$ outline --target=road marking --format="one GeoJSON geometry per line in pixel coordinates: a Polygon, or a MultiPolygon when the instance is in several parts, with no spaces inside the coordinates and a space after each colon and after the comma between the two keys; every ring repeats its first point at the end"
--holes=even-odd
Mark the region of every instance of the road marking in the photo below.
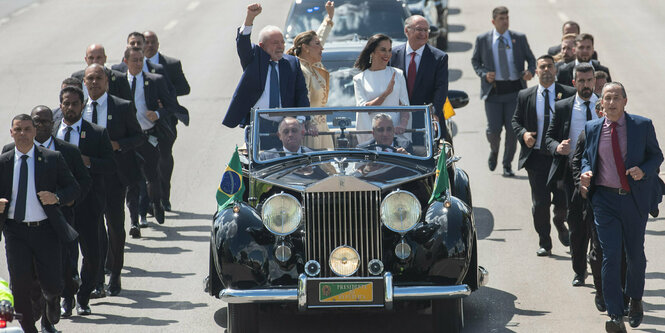
{"type": "Polygon", "coordinates": [[[188,11],[192,11],[196,9],[200,4],[200,2],[198,1],[193,1],[187,6],[186,10],[188,11]]]}
{"type": "Polygon", "coordinates": [[[557,11],[557,14],[559,18],[560,18],[562,22],[566,22],[570,20],[569,19],[568,16],[564,13],[560,11],[557,11]]]}
{"type": "Polygon", "coordinates": [[[173,28],[178,24],[178,20],[174,20],[176,19],[172,20],[163,28],[167,31],[173,28]]]}

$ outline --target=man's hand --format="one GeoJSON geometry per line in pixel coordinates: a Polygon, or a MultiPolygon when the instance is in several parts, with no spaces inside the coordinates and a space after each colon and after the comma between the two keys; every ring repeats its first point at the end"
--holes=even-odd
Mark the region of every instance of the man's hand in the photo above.
{"type": "Polygon", "coordinates": [[[148,110],[146,113],[146,117],[152,122],[154,123],[155,122],[159,119],[159,117],[155,111],[148,110]]]}
{"type": "Polygon", "coordinates": [[[590,185],[591,178],[593,177],[592,171],[589,171],[582,173],[580,177],[580,183],[581,187],[587,190],[590,185]]]}
{"type": "Polygon", "coordinates": [[[627,177],[629,174],[635,181],[639,181],[640,180],[644,177],[644,173],[639,167],[635,166],[627,170],[626,173],[627,177]]]}
{"type": "Polygon", "coordinates": [[[486,81],[489,83],[493,83],[495,80],[496,73],[494,72],[488,72],[486,75],[486,81]]]}
{"type": "Polygon", "coordinates": [[[565,139],[567,140],[564,140],[557,146],[556,151],[559,155],[567,155],[571,153],[570,139],[565,139]]]}
{"type": "Polygon", "coordinates": [[[537,132],[525,132],[523,136],[523,140],[527,146],[528,148],[532,148],[535,144],[537,136],[537,132]]]}
{"type": "Polygon", "coordinates": [[[581,196],[585,199],[587,198],[588,190],[588,188],[583,186],[580,186],[580,192],[581,196]]]}
{"type": "Polygon", "coordinates": [[[47,191],[41,191],[37,193],[37,194],[39,198],[43,205],[53,205],[58,203],[58,200],[55,194],[51,192],[47,191]]]}
{"type": "Polygon", "coordinates": [[[0,198],[0,214],[4,213],[5,207],[7,206],[8,202],[9,201],[5,198],[0,198]]]}
{"type": "Polygon", "coordinates": [[[0,301],[0,319],[10,322],[14,319],[14,309],[11,304],[8,300],[2,300],[4,301],[0,301]]]}
{"type": "Polygon", "coordinates": [[[260,14],[262,10],[261,4],[255,3],[254,4],[250,4],[247,8],[247,13],[244,25],[247,26],[252,26],[253,24],[254,18],[260,14]]]}
{"type": "Polygon", "coordinates": [[[118,142],[116,141],[111,141],[111,144],[114,151],[120,150],[120,146],[118,142]]]}
{"type": "Polygon", "coordinates": [[[334,1],[327,1],[325,5],[325,8],[329,18],[332,19],[334,15],[334,1]]]}
{"type": "Polygon", "coordinates": [[[86,167],[90,167],[91,166],[91,162],[89,157],[85,155],[81,155],[83,162],[86,167]]]}
{"type": "Polygon", "coordinates": [[[396,150],[397,153],[403,154],[407,154],[409,153],[405,150],[406,149],[402,147],[398,147],[396,150]]]}
{"type": "Polygon", "coordinates": [[[522,78],[526,81],[532,80],[533,76],[530,71],[526,70],[524,73],[522,78]]]}

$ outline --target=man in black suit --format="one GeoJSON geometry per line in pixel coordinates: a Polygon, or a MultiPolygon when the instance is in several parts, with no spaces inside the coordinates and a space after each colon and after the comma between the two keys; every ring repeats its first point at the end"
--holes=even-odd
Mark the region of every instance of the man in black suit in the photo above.
{"type": "MultiPolygon", "coordinates": [[[[419,15],[414,15],[406,19],[404,32],[407,37],[407,43],[393,48],[391,60],[389,65],[401,69],[406,79],[410,105],[425,105],[430,103],[434,105],[434,116],[439,123],[439,127],[443,132],[443,138],[447,141],[452,142],[452,136],[448,133],[443,112],[443,108],[448,92],[448,54],[428,44],[429,32],[429,23],[425,18],[419,15]]],[[[423,117],[414,117],[413,122],[413,128],[424,128],[423,117]]],[[[417,136],[413,138],[415,144],[422,144],[422,136],[417,136]]]]}
{"type": "MultiPolygon", "coordinates": [[[[99,44],[91,44],[86,50],[85,61],[87,65],[98,64],[103,67],[108,79],[108,93],[117,97],[125,99],[131,99],[131,91],[126,79],[126,75],[124,73],[105,67],[105,65],[107,58],[104,47],[99,44]]],[[[71,77],[76,78],[83,81],[85,69],[72,73],[71,77]]],[[[86,99],[88,96],[88,91],[86,86],[84,84],[83,89],[86,99]]]]}
{"type": "MultiPolygon", "coordinates": [[[[562,41],[567,35],[571,35],[578,36],[581,32],[580,27],[578,23],[573,21],[566,21],[562,26],[562,37],[563,35],[562,41]]],[[[548,50],[548,54],[554,57],[556,55],[560,53],[562,49],[563,44],[559,44],[551,47],[548,50]]],[[[597,54],[594,50],[591,58],[597,60],[597,54]]]]}
{"type": "Polygon", "coordinates": [[[30,116],[23,114],[13,118],[10,132],[15,144],[15,148],[0,155],[0,230],[4,231],[8,267],[16,312],[22,313],[21,326],[26,333],[37,333],[30,294],[37,276],[46,305],[46,314],[48,322],[54,325],[59,322],[60,316],[59,301],[63,287],[62,272],[61,242],[72,242],[78,235],[68,224],[60,209],[60,203],[68,203],[75,200],[79,195],[79,187],[61,154],[35,145],[35,126],[30,116]]]}
{"type": "Polygon", "coordinates": [[[598,98],[593,92],[595,87],[594,68],[585,62],[575,66],[575,71],[573,83],[577,91],[577,95],[561,100],[555,104],[555,113],[547,132],[547,148],[554,157],[549,176],[549,181],[553,183],[563,183],[568,207],[567,221],[570,228],[571,254],[573,269],[575,274],[572,282],[573,286],[583,286],[586,273],[586,253],[589,237],[586,225],[578,212],[582,210],[582,201],[578,200],[572,201],[575,190],[575,181],[573,180],[571,164],[579,137],[587,121],[599,118],[594,110],[598,98]]]}
{"type": "MultiPolygon", "coordinates": [[[[61,84],[61,90],[69,86],[75,87],[79,89],[83,89],[83,87],[82,80],[72,77],[68,77],[63,80],[61,84]]],[[[58,103],[57,107],[53,108],[52,110],[53,118],[53,122],[56,123],[60,123],[63,117],[62,110],[61,111],[60,106],[58,103]]]]}
{"type": "MultiPolygon", "coordinates": [[[[64,117],[61,123],[54,126],[54,136],[79,147],[84,162],[92,178],[92,188],[81,204],[75,208],[75,228],[80,233],[79,244],[83,260],[81,271],[81,277],[82,283],[77,294],[77,311],[79,315],[89,315],[91,311],[89,304],[90,294],[93,290],[98,279],[100,255],[99,234],[99,224],[103,215],[106,203],[106,195],[105,176],[113,173],[116,167],[113,157],[113,149],[106,129],[90,123],[82,118],[84,97],[81,90],[71,87],[67,87],[60,92],[61,107],[64,117]]],[[[63,316],[70,316],[73,304],[73,291],[65,289],[63,304],[63,316]]]]}
{"type": "MultiPolygon", "coordinates": [[[[104,261],[111,271],[109,283],[109,293],[113,296],[117,295],[121,289],[120,274],[123,264],[125,237],[125,224],[124,204],[128,185],[138,182],[142,179],[136,158],[135,149],[146,141],[135,114],[136,111],[131,101],[126,100],[107,94],[108,83],[103,67],[97,64],[91,64],[85,71],[84,81],[89,91],[89,98],[86,102],[82,119],[107,129],[113,149],[117,168],[113,173],[106,175],[106,207],[105,214],[108,231],[108,242],[106,229],[101,222],[101,252],[100,271],[103,271],[104,261]]],[[[101,283],[93,293],[94,296],[102,296],[104,291],[98,288],[103,286],[104,274],[98,274],[101,283]]]]}
{"type": "Polygon", "coordinates": [[[594,52],[594,39],[592,35],[585,33],[578,35],[575,39],[575,47],[576,61],[568,63],[560,67],[557,76],[557,82],[569,86],[573,86],[572,82],[574,73],[575,66],[581,63],[588,63],[597,71],[603,71],[608,74],[607,82],[611,82],[611,78],[609,70],[607,67],[601,65],[598,60],[594,60],[592,56],[594,52]]]}
{"type": "Polygon", "coordinates": [[[404,141],[408,144],[404,146],[400,144],[396,138],[393,124],[391,116],[385,113],[379,113],[373,117],[372,126],[372,131],[373,139],[358,145],[358,148],[363,148],[380,151],[401,153],[402,154],[412,154],[413,152],[412,147],[409,141],[404,141]]]}
{"type": "Polygon", "coordinates": [[[552,157],[545,145],[545,134],[551,118],[555,101],[574,95],[574,89],[559,84],[554,82],[556,71],[553,58],[548,55],[543,55],[537,59],[536,73],[539,79],[539,85],[519,91],[517,99],[517,105],[512,122],[514,132],[521,145],[518,168],[525,168],[527,172],[531,189],[532,203],[532,210],[534,226],[539,236],[539,248],[537,252],[537,256],[547,256],[551,255],[552,242],[550,236],[550,204],[554,206],[554,215],[552,220],[558,232],[560,241],[566,245],[568,233],[564,224],[566,209],[565,197],[561,190],[553,186],[547,186],[548,172],[552,162],[552,157]]]}
{"type": "Polygon", "coordinates": [[[297,154],[305,152],[309,152],[313,151],[309,147],[302,146],[302,142],[305,132],[303,125],[295,118],[291,117],[284,117],[280,122],[278,126],[277,136],[282,143],[282,147],[269,149],[269,150],[261,152],[259,156],[261,160],[267,160],[286,156],[290,154],[297,154]]]}
{"type": "MultiPolygon", "coordinates": [[[[149,61],[146,57],[143,60],[143,71],[148,73],[159,74],[167,78],[168,87],[170,92],[175,95],[176,93],[175,88],[168,77],[165,67],[158,63],[149,61]]],[[[134,31],[129,34],[127,38],[127,48],[139,48],[143,50],[145,47],[145,37],[139,32],[134,31]]],[[[112,65],[112,69],[123,73],[127,73],[127,65],[124,61],[118,64],[112,65]]]]}

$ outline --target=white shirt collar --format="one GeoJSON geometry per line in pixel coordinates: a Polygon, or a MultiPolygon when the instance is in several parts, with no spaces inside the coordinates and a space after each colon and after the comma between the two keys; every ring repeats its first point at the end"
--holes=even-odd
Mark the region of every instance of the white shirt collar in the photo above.
{"type": "Polygon", "coordinates": [[[15,146],[14,153],[15,151],[15,160],[21,159],[20,158],[24,155],[30,156],[28,157],[30,158],[34,158],[34,154],[35,146],[33,145],[29,151],[25,154],[21,153],[15,146]]]}
{"type": "Polygon", "coordinates": [[[551,97],[552,96],[553,96],[555,92],[555,85],[553,82],[548,88],[545,88],[545,87],[540,84],[538,84],[538,86],[537,90],[539,94],[541,94],[547,89],[549,92],[551,97]]]}
{"type": "Polygon", "coordinates": [[[413,50],[408,42],[406,44],[406,54],[409,55],[413,52],[416,52],[417,55],[422,57],[422,54],[424,50],[425,46],[426,45],[421,46],[419,49],[415,50],[413,50]]]}
{"type": "Polygon", "coordinates": [[[34,142],[36,145],[40,145],[45,147],[48,148],[51,146],[53,140],[52,136],[49,136],[47,140],[42,143],[41,143],[36,140],[34,140],[34,142]]]}
{"type": "MultiPolygon", "coordinates": [[[[82,116],[77,122],[71,125],[71,127],[79,133],[81,132],[82,118],[83,120],[82,116]]],[[[64,132],[69,125],[65,124],[64,119],[61,121],[61,125],[60,127],[64,132]]]]}
{"type": "Polygon", "coordinates": [[[509,30],[506,30],[503,34],[499,34],[497,30],[494,27],[493,32],[493,42],[497,40],[500,36],[502,36],[506,39],[506,43],[510,43],[510,37],[509,30]]]}
{"type": "MultiPolygon", "coordinates": [[[[108,95],[105,91],[105,93],[96,100],[95,100],[98,104],[99,105],[103,105],[106,103],[108,96],[108,95]]],[[[92,105],[93,99],[90,97],[87,102],[88,105],[92,105]]]]}
{"type": "MultiPolygon", "coordinates": [[[[595,103],[598,99],[598,97],[594,94],[593,93],[589,99],[590,105],[590,109],[591,107],[592,111],[595,109],[595,103]]],[[[579,96],[579,94],[578,92],[575,96],[575,103],[578,104],[582,105],[587,102],[579,96]]]]}
{"type": "Polygon", "coordinates": [[[284,146],[283,147],[283,151],[285,152],[298,153],[302,153],[302,146],[300,146],[296,152],[293,152],[289,150],[284,146]]]}
{"type": "Polygon", "coordinates": [[[142,71],[135,76],[132,75],[128,70],[127,72],[127,76],[130,83],[131,83],[132,79],[135,77],[138,79],[136,80],[142,79],[143,72],[142,71]]]}
{"type": "MultiPolygon", "coordinates": [[[[577,58],[576,60],[575,58],[575,66],[579,65],[580,63],[577,58]]],[[[587,63],[593,67],[593,64],[591,60],[587,62],[584,63],[587,63]]]]}
{"type": "Polygon", "coordinates": [[[156,52],[152,57],[148,58],[145,59],[149,60],[151,63],[155,64],[159,64],[159,52],[156,52]]]}

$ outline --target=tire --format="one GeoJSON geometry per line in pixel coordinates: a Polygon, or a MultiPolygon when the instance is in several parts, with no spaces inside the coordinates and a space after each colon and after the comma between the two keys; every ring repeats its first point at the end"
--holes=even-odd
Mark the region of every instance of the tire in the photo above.
{"type": "Polygon", "coordinates": [[[455,299],[448,299],[432,300],[432,314],[433,332],[438,333],[459,333],[463,326],[463,303],[461,298],[455,299]]]}
{"type": "Polygon", "coordinates": [[[259,323],[258,308],[258,304],[227,304],[227,333],[253,333],[258,332],[259,323]]]}

